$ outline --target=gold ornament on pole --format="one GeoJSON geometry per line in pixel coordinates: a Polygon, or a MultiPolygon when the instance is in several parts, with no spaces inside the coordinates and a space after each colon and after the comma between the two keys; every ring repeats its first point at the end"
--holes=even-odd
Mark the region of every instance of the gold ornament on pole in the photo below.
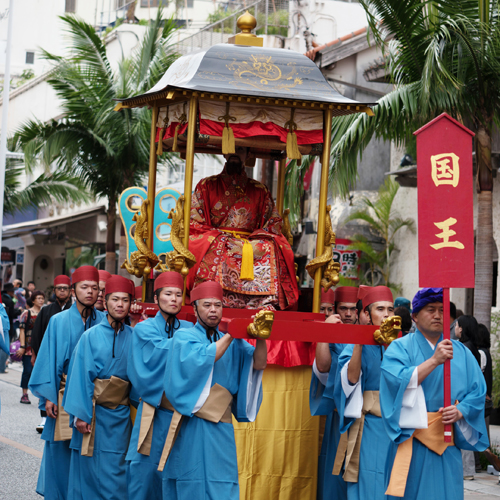
{"type": "Polygon", "coordinates": [[[166,260],[165,264],[159,262],[155,270],[161,271],[172,271],[180,273],[184,278],[188,275],[189,271],[197,262],[195,256],[183,245],[183,239],[185,235],[184,228],[184,195],[181,195],[176,202],[175,209],[171,209],[167,218],[172,219],[172,225],[170,237],[174,250],[166,254],[166,260]]]}
{"type": "Polygon", "coordinates": [[[138,250],[130,254],[130,262],[126,258],[121,267],[131,274],[139,278],[148,279],[152,268],[159,262],[157,255],[148,247],[147,243],[149,234],[148,223],[148,204],[151,202],[147,199],[142,202],[141,210],[133,216],[132,220],[136,222],[135,228],[134,241],[138,250]]]}
{"type": "Polygon", "coordinates": [[[332,245],[335,245],[336,237],[335,233],[332,228],[331,218],[329,214],[331,207],[329,204],[326,208],[325,227],[323,250],[321,254],[313,259],[306,265],[306,269],[311,278],[315,278],[316,273],[318,269],[322,269],[321,286],[325,291],[336,285],[339,281],[340,264],[333,260],[333,252],[332,245]]]}
{"type": "Polygon", "coordinates": [[[274,321],[274,312],[267,310],[261,310],[256,314],[254,318],[253,323],[249,324],[247,328],[247,332],[249,336],[260,339],[266,339],[270,337],[273,323],[274,321]]]}
{"type": "Polygon", "coordinates": [[[378,343],[387,345],[397,338],[399,333],[401,330],[401,317],[397,316],[391,316],[383,321],[383,322],[379,329],[374,332],[374,340],[378,343]]]}

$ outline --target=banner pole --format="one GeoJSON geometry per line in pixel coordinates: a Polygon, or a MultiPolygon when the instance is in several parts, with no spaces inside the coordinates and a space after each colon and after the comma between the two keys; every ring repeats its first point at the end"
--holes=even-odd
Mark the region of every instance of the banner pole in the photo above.
{"type": "MultiPolygon", "coordinates": [[[[443,339],[450,339],[450,288],[443,288],[443,339]]],[[[443,374],[444,372],[444,408],[451,406],[451,387],[450,364],[449,358],[444,364],[443,374]]],[[[444,442],[451,443],[451,424],[446,424],[444,427],[444,442]]]]}

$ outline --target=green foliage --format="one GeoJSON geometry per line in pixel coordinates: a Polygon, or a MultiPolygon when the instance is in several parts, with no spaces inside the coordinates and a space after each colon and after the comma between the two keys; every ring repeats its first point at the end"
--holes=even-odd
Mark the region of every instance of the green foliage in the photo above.
{"type": "Polygon", "coordinates": [[[30,69],[27,69],[23,70],[16,83],[16,87],[19,87],[35,77],[34,71],[30,69]]]}
{"type": "MultiPolygon", "coordinates": [[[[43,51],[44,57],[54,63],[54,69],[48,82],[59,97],[64,117],[48,124],[35,119],[27,121],[14,135],[15,146],[24,151],[26,167],[31,171],[39,161],[44,165],[55,165],[56,173],[63,172],[77,176],[95,197],[107,197],[109,201],[109,216],[115,217],[117,199],[125,188],[140,182],[147,171],[149,162],[149,141],[151,121],[151,111],[146,108],[114,110],[117,99],[126,98],[143,93],[155,85],[177,56],[168,45],[176,27],[171,19],[162,26],[162,9],[158,8],[157,18],[151,22],[142,41],[131,56],[120,61],[116,69],[112,68],[106,52],[106,46],[92,26],[72,16],[61,17],[69,37],[69,52],[72,57],[62,57],[43,51]]],[[[108,241],[114,242],[114,236],[108,233],[108,241]]]]}
{"type": "Polygon", "coordinates": [[[262,27],[256,30],[256,35],[276,35],[284,37],[288,37],[289,10],[281,9],[267,15],[267,34],[265,29],[266,19],[266,14],[262,12],[258,12],[257,17],[257,26],[262,27]]]}
{"type": "MultiPolygon", "coordinates": [[[[495,408],[499,406],[500,402],[500,343],[497,342],[496,346],[492,345],[490,352],[492,357],[493,367],[493,377],[492,394],[493,404],[495,408]]],[[[490,332],[493,338],[497,339],[500,334],[500,312],[496,312],[491,314],[491,327],[490,332]]]]}
{"type": "MultiPolygon", "coordinates": [[[[330,182],[334,194],[346,197],[358,175],[357,168],[359,158],[372,138],[395,141],[398,146],[413,141],[413,132],[444,111],[460,120],[466,119],[475,126],[486,124],[493,119],[499,124],[500,94],[500,18],[498,1],[489,2],[489,23],[479,21],[479,0],[445,0],[439,3],[417,0],[359,0],[368,13],[371,30],[384,53],[394,90],[379,100],[374,110],[375,116],[370,118],[364,113],[335,118],[332,127],[330,182]]],[[[303,175],[311,162],[311,158],[304,158],[303,164],[295,176],[303,175]]]]}
{"type": "MultiPolygon", "coordinates": [[[[373,275],[377,272],[381,272],[386,286],[398,287],[390,282],[390,266],[391,256],[397,248],[394,240],[397,233],[403,228],[408,228],[411,232],[415,232],[413,219],[402,219],[392,208],[395,197],[399,189],[399,184],[390,178],[387,178],[384,184],[380,187],[377,199],[373,202],[365,196],[362,200],[363,209],[354,212],[346,219],[345,223],[355,220],[361,220],[368,224],[371,232],[383,241],[383,250],[379,251],[371,244],[365,236],[356,235],[351,248],[362,252],[360,262],[368,264],[373,275]]],[[[375,283],[366,283],[371,286],[375,283]]]]}
{"type": "Polygon", "coordinates": [[[23,212],[32,207],[38,207],[42,205],[48,205],[55,202],[61,203],[66,202],[84,202],[89,201],[90,197],[80,179],[72,176],[68,172],[58,171],[53,173],[45,172],[29,183],[23,189],[22,182],[26,175],[26,169],[20,160],[7,159],[6,164],[5,180],[4,203],[4,213],[9,214],[13,214],[17,212],[23,212]]]}
{"type": "MultiPolygon", "coordinates": [[[[288,28],[289,14],[288,10],[281,9],[267,15],[267,34],[270,35],[288,36],[288,28]]],[[[212,13],[208,15],[207,22],[210,24],[216,23],[222,20],[236,15],[237,11],[230,9],[226,9],[222,6],[220,6],[212,13]]],[[[257,12],[256,16],[258,29],[256,31],[256,35],[261,35],[266,34],[266,12],[257,12]]],[[[227,24],[224,24],[224,33],[233,35],[236,24],[236,20],[230,19],[227,24]]],[[[215,32],[221,32],[222,28],[223,27],[212,30],[215,32]]]]}

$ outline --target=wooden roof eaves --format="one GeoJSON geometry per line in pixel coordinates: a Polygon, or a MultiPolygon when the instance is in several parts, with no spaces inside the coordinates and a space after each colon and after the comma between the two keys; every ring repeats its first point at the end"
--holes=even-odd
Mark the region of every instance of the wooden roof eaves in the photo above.
{"type": "Polygon", "coordinates": [[[182,102],[188,99],[193,95],[197,95],[199,99],[208,101],[215,100],[223,102],[234,102],[250,104],[255,104],[275,106],[291,108],[297,108],[317,110],[323,110],[330,109],[340,111],[344,114],[350,114],[364,112],[370,116],[374,113],[369,106],[358,104],[351,104],[335,103],[277,98],[224,94],[213,92],[204,92],[181,89],[168,89],[149,95],[144,95],[137,98],[130,98],[118,103],[114,110],[118,111],[124,108],[129,108],[142,107],[146,106],[151,107],[155,105],[163,107],[176,102],[182,102]]]}

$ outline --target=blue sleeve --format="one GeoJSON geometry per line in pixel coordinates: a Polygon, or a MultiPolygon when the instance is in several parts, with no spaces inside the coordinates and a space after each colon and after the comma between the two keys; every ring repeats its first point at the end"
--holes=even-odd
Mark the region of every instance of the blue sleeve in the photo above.
{"type": "Polygon", "coordinates": [[[389,346],[384,355],[381,368],[380,393],[379,391],[381,411],[385,428],[391,440],[397,444],[401,443],[408,439],[413,433],[415,429],[401,429],[399,425],[403,396],[416,366],[413,365],[407,351],[404,347],[403,342],[395,339],[389,346]]]}
{"type": "Polygon", "coordinates": [[[92,419],[93,407],[94,382],[98,374],[91,339],[94,327],[83,334],[78,343],[73,353],[70,363],[66,388],[63,399],[63,407],[70,416],[70,424],[74,416],[90,424],[92,419]]]}
{"type": "Polygon", "coordinates": [[[66,317],[61,315],[65,313],[61,313],[52,317],[49,322],[46,333],[43,338],[37,358],[44,361],[35,363],[30,380],[29,387],[31,391],[36,397],[51,401],[52,403],[57,404],[57,400],[60,381],[63,373],[64,363],[67,357],[67,352],[69,348],[69,343],[62,336],[59,340],[57,337],[59,331],[65,334],[69,331],[59,324],[66,321],[66,317]]]}
{"type": "Polygon", "coordinates": [[[465,356],[465,370],[466,377],[462,378],[466,384],[465,395],[458,404],[457,407],[462,414],[463,418],[472,429],[477,432],[478,441],[472,445],[466,440],[457,424],[454,424],[454,437],[455,445],[460,449],[476,451],[483,451],[489,446],[489,442],[484,417],[484,408],[486,392],[486,384],[478,363],[469,349],[464,348],[465,356]]]}
{"type": "MultiPolygon", "coordinates": [[[[356,419],[344,417],[346,402],[347,404],[347,399],[342,388],[341,375],[342,368],[348,363],[351,358],[353,352],[354,346],[352,343],[345,346],[345,347],[339,357],[337,367],[335,374],[334,388],[333,392],[335,405],[339,415],[339,428],[341,433],[345,433],[356,419]]],[[[362,376],[361,382],[362,388],[364,384],[364,379],[362,376]]],[[[363,369],[363,362],[362,364],[362,371],[363,369]]]]}
{"type": "Polygon", "coordinates": [[[137,400],[141,398],[149,404],[155,406],[159,406],[163,392],[163,383],[169,348],[172,343],[173,339],[162,336],[157,330],[154,323],[155,319],[149,319],[136,325],[132,334],[132,345],[130,351],[127,372],[128,376],[133,388],[132,393],[136,396],[137,400]]]}
{"type": "Polygon", "coordinates": [[[253,421],[260,408],[262,400],[262,370],[254,370],[253,365],[253,355],[255,348],[247,342],[241,339],[233,339],[234,349],[238,351],[239,357],[238,361],[239,367],[234,367],[232,375],[238,376],[238,390],[233,399],[232,412],[237,421],[244,422],[248,422],[253,421]]]}
{"type": "Polygon", "coordinates": [[[192,416],[192,412],[214,367],[216,352],[216,343],[207,344],[201,341],[196,335],[188,330],[178,330],[175,334],[168,354],[164,382],[164,389],[166,397],[178,412],[187,416],[192,416]]]}
{"type": "Polygon", "coordinates": [[[326,386],[321,383],[313,371],[312,373],[309,397],[311,416],[323,415],[327,415],[331,413],[335,410],[334,391],[336,374],[338,365],[339,355],[343,350],[346,345],[340,344],[330,344],[331,363],[326,386]]]}
{"type": "Polygon", "coordinates": [[[6,354],[10,355],[10,340],[9,336],[10,324],[9,319],[7,313],[3,304],[1,304],[0,309],[0,313],[2,332],[0,335],[0,347],[6,354]]]}

